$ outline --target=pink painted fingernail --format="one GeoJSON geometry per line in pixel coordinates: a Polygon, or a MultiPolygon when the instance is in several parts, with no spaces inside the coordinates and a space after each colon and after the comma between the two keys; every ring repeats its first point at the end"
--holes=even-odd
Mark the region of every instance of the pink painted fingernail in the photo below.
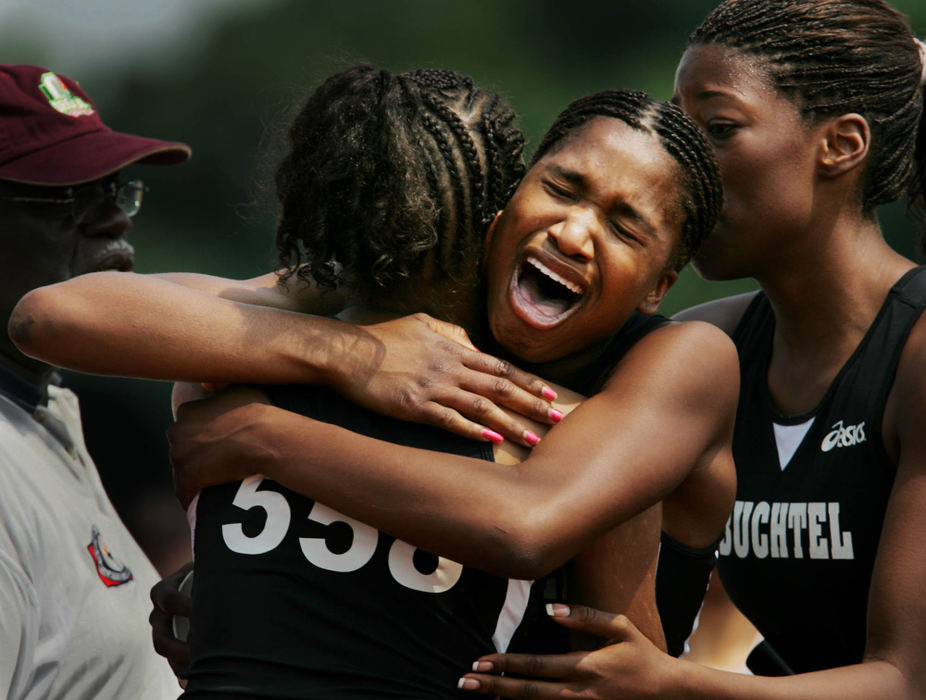
{"type": "Polygon", "coordinates": [[[493,670],[494,666],[492,662],[486,661],[475,661],[471,669],[475,672],[489,672],[493,670]]]}
{"type": "Polygon", "coordinates": [[[555,422],[561,421],[564,415],[562,412],[556,409],[550,409],[550,418],[555,422]]]}
{"type": "Polygon", "coordinates": [[[526,442],[533,446],[540,442],[540,438],[536,434],[529,430],[524,431],[524,438],[526,442]]]}
{"type": "Polygon", "coordinates": [[[479,680],[464,677],[459,679],[458,684],[458,689],[463,690],[477,690],[480,686],[479,680]]]}
{"type": "Polygon", "coordinates": [[[542,395],[544,399],[551,400],[555,400],[557,397],[557,393],[550,388],[545,386],[542,391],[542,395]]]}
{"type": "Polygon", "coordinates": [[[482,430],[481,435],[486,439],[492,442],[496,443],[500,443],[504,441],[504,437],[500,434],[492,430],[486,428],[482,430]]]}

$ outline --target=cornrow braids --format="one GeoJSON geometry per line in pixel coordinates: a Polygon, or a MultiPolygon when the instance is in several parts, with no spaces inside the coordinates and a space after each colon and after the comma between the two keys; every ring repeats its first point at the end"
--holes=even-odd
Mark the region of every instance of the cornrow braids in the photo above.
{"type": "Polygon", "coordinates": [[[274,176],[282,212],[277,230],[277,247],[285,278],[295,274],[330,290],[347,284],[372,306],[388,295],[405,293],[430,258],[434,279],[470,280],[479,265],[485,231],[495,212],[504,206],[523,174],[523,138],[515,123],[515,113],[497,94],[478,88],[470,78],[448,70],[422,70],[400,75],[363,65],[330,77],[312,93],[289,129],[289,150],[274,176]]]}
{"type": "Polygon", "coordinates": [[[907,195],[910,206],[922,216],[926,207],[926,141],[924,115],[923,65],[906,18],[881,0],[727,0],[719,5],[690,36],[688,45],[717,44],[762,59],[773,85],[795,102],[806,120],[813,121],[855,111],[867,119],[872,133],[870,156],[860,196],[863,211],[870,217],[876,207],[907,195]]]}
{"type": "Polygon", "coordinates": [[[678,165],[680,178],[680,204],[684,213],[681,240],[671,262],[677,270],[682,268],[700,248],[703,242],[714,228],[722,205],[722,187],[718,169],[712,150],[703,133],[694,121],[675,105],[655,100],[643,92],[610,90],[597,93],[576,100],[560,113],[540,142],[531,162],[535,163],[554,147],[594,118],[605,117],[619,119],[635,130],[652,133],[678,165]]]}

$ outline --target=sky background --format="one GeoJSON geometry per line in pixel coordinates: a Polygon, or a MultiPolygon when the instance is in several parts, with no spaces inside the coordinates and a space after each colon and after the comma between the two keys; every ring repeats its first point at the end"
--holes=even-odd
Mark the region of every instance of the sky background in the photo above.
{"type": "Polygon", "coordinates": [[[61,65],[74,72],[91,71],[102,75],[117,74],[128,68],[163,61],[166,47],[170,49],[172,61],[177,59],[177,51],[201,38],[217,17],[272,4],[275,0],[0,0],[0,34],[24,52],[17,60],[24,62],[44,62],[51,67],[61,65]]]}

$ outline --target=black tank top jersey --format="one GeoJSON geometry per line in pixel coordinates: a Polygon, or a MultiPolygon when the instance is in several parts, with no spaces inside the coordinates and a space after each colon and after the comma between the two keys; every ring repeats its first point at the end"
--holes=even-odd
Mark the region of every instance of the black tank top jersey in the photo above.
{"type": "MultiPolygon", "coordinates": [[[[287,489],[273,481],[256,478],[203,490],[197,505],[194,543],[195,569],[190,643],[192,658],[186,697],[236,697],[336,699],[465,697],[456,687],[457,680],[479,656],[505,649],[528,604],[541,605],[540,598],[529,599],[529,582],[508,580],[435,557],[287,489]]],[[[393,443],[492,460],[491,444],[467,440],[430,427],[398,421],[372,413],[323,388],[265,387],[275,405],[393,443]]]]}
{"type": "Polygon", "coordinates": [[[736,503],[719,550],[719,570],[726,590],[739,609],[751,620],[773,648],[797,673],[861,662],[864,649],[868,590],[883,520],[896,469],[884,450],[881,433],[882,415],[900,355],[911,328],[926,304],[926,270],[919,267],[905,274],[891,290],[871,327],[813,412],[789,417],[777,413],[769,396],[767,379],[775,320],[768,300],[761,292],[748,307],[733,336],[741,362],[741,392],[733,443],[738,479],[736,503]]]}
{"type": "MultiPolygon", "coordinates": [[[[565,628],[551,623],[542,606],[550,599],[563,599],[559,572],[531,587],[528,582],[504,579],[435,557],[297,494],[270,480],[254,478],[202,491],[196,511],[193,616],[189,639],[192,657],[185,698],[316,698],[326,700],[376,698],[465,698],[455,683],[479,656],[499,650],[567,651],[565,628]]],[[[403,422],[372,413],[323,388],[263,386],[276,405],[389,442],[492,460],[492,444],[470,441],[435,428],[403,422]]],[[[619,359],[638,339],[669,321],[663,317],[634,314],[571,387],[587,395],[598,391],[619,359]]]]}

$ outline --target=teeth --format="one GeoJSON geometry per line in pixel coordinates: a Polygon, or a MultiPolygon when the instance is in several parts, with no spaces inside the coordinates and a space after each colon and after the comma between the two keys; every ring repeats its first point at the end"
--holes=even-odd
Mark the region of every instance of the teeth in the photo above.
{"type": "Polygon", "coordinates": [[[579,286],[565,279],[548,268],[536,259],[528,258],[527,262],[540,272],[549,278],[557,282],[565,287],[571,292],[577,295],[582,295],[583,291],[579,286]]]}

